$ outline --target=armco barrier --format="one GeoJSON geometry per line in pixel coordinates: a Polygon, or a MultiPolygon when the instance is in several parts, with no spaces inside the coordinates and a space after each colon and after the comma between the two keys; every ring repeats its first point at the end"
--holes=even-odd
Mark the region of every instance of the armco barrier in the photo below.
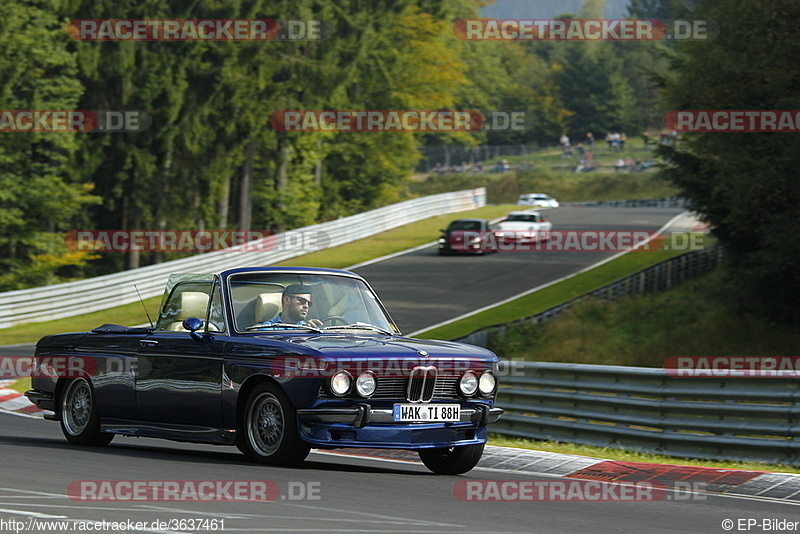
{"type": "Polygon", "coordinates": [[[507,411],[499,421],[492,424],[491,430],[504,435],[542,440],[551,440],[605,447],[634,449],[666,455],[713,459],[748,460],[800,465],[800,380],[785,378],[682,378],[670,376],[664,369],[538,362],[519,363],[514,366],[516,376],[502,376],[497,405],[507,411]]]}
{"type": "MultiPolygon", "coordinates": [[[[179,272],[211,272],[237,267],[271,264],[304,254],[302,250],[251,251],[227,249],[75,282],[0,293],[0,328],[31,322],[36,322],[73,316],[105,309],[136,301],[138,297],[134,288],[135,283],[144,299],[161,294],[169,274],[179,272]]],[[[292,232],[324,232],[331,247],[343,244],[433,216],[457,212],[486,206],[486,188],[440,194],[411,200],[336,220],[294,230],[292,232]]],[[[285,234],[275,236],[279,241],[285,234]]]]}
{"type": "Polygon", "coordinates": [[[676,197],[669,197],[665,198],[635,199],[625,199],[598,201],[565,202],[560,204],[565,207],[608,207],[621,208],[625,207],[634,208],[646,207],[669,208],[683,208],[691,211],[691,204],[687,199],[676,197]]]}
{"type": "Polygon", "coordinates": [[[689,252],[659,263],[585,294],[536,314],[508,323],[485,327],[453,340],[485,347],[488,346],[489,336],[504,333],[509,327],[525,323],[533,323],[542,324],[568,310],[573,303],[592,297],[602,300],[612,300],[665,290],[681,282],[711,271],[721,262],[723,248],[716,243],[714,246],[702,250],[689,252]]]}

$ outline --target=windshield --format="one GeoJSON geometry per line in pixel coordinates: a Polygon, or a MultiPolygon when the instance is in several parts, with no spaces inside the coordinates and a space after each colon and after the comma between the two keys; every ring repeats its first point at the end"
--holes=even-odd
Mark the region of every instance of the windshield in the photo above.
{"type": "Polygon", "coordinates": [[[235,331],[241,332],[268,332],[280,330],[315,331],[326,330],[352,330],[359,329],[394,334],[400,333],[374,294],[363,281],[345,276],[282,272],[278,273],[246,273],[230,276],[229,283],[235,331]]]}
{"type": "Polygon", "coordinates": [[[513,214],[506,217],[506,222],[536,222],[536,215],[520,214],[513,214]]]}
{"type": "Polygon", "coordinates": [[[447,231],[480,231],[482,227],[481,221],[467,220],[459,220],[451,223],[447,231]]]}

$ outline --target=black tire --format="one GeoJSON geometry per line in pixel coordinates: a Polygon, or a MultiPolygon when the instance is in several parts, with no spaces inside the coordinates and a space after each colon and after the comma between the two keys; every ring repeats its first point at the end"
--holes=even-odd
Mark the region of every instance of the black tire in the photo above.
{"type": "Polygon", "coordinates": [[[92,387],[88,380],[84,378],[76,378],[69,381],[64,388],[59,405],[61,429],[68,442],[79,445],[90,446],[104,446],[112,441],[114,434],[100,432],[99,412],[92,387]]]}
{"type": "Polygon", "coordinates": [[[485,444],[475,444],[448,448],[424,449],[418,451],[419,456],[424,465],[434,473],[442,475],[458,475],[468,472],[476,466],[480,459],[484,450],[485,444]]]}
{"type": "Polygon", "coordinates": [[[251,460],[258,463],[274,465],[294,465],[302,462],[307,456],[311,447],[301,440],[298,432],[296,410],[284,393],[277,385],[265,383],[256,386],[249,396],[243,412],[236,442],[237,447],[251,460]]]}

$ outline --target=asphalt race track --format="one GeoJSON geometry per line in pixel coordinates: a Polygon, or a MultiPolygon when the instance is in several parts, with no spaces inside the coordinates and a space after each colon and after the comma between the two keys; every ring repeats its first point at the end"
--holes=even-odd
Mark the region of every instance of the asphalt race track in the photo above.
{"type": "MultiPolygon", "coordinates": [[[[517,252],[501,252],[483,255],[459,255],[439,256],[436,246],[428,248],[356,269],[374,288],[402,332],[409,333],[491,304],[572,273],[614,254],[615,252],[551,251],[517,252]]],[[[602,230],[655,231],[684,210],[668,208],[604,208],[565,207],[543,212],[553,223],[553,230],[602,230]]]]}
{"type": "MultiPolygon", "coordinates": [[[[455,497],[453,488],[468,481],[531,480],[530,476],[478,468],[461,477],[435,476],[417,464],[313,453],[300,468],[277,468],[245,464],[235,448],[183,444],[139,438],[118,438],[106,449],[95,449],[67,445],[56,423],[2,414],[0,449],[3,466],[0,487],[0,520],[37,521],[49,520],[140,521],[195,519],[224,519],[224,532],[397,532],[442,533],[611,532],[628,533],[723,532],[721,525],[724,519],[770,518],[785,519],[797,518],[797,508],[789,504],[702,494],[698,500],[680,500],[668,493],[662,501],[646,502],[463,502],[455,497]],[[67,497],[67,486],[86,480],[193,481],[269,481],[281,489],[271,502],[196,501],[81,501],[67,497]]],[[[556,478],[533,477],[533,481],[552,481],[556,478]]],[[[165,531],[151,528],[144,532],[165,531]]]]}
{"type": "MultiPolygon", "coordinates": [[[[235,448],[186,444],[143,438],[116,437],[109,447],[97,449],[67,445],[57,423],[0,412],[0,532],[13,532],[12,519],[20,532],[53,532],[48,527],[28,522],[53,520],[138,521],[148,524],[137,532],[202,532],[185,521],[180,528],[157,528],[152,521],[216,520],[217,531],[227,532],[436,533],[620,532],[625,533],[725,532],[724,522],[732,519],[735,531],[740,521],[791,520],[798,518],[796,504],[759,499],[705,494],[679,497],[669,493],[659,500],[617,501],[585,501],[463,502],[456,488],[481,481],[511,481],[562,482],[566,479],[479,468],[459,477],[435,476],[417,462],[375,459],[314,451],[300,468],[278,468],[247,464],[235,448]],[[83,481],[265,481],[279,490],[268,502],[202,501],[190,497],[180,501],[146,501],[140,500],[86,501],[70,498],[70,490],[83,481]]],[[[372,283],[403,331],[411,331],[496,301],[580,269],[612,253],[500,253],[479,257],[439,256],[433,247],[358,269],[372,283]]],[[[556,229],[658,229],[680,210],[656,209],[562,208],[550,214],[556,229]]],[[[751,525],[750,531],[764,531],[751,525]]]]}
{"type": "MultiPolygon", "coordinates": [[[[550,251],[528,252],[504,252],[482,255],[462,255],[440,256],[434,246],[355,269],[372,285],[395,322],[402,332],[409,333],[496,302],[572,273],[614,254],[614,252],[572,252],[550,251]]],[[[547,217],[552,220],[554,230],[604,230],[655,231],[684,210],[673,208],[604,208],[564,207],[546,211],[547,217]]],[[[33,354],[34,344],[0,348],[0,356],[24,356],[33,354]]],[[[439,235],[431,235],[432,241],[439,235]]]]}

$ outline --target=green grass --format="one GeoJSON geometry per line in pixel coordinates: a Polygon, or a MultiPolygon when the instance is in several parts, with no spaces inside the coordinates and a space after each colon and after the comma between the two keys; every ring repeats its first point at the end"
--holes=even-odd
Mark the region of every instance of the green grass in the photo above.
{"type": "Polygon", "coordinates": [[[475,175],[471,173],[448,174],[443,176],[433,175],[422,181],[412,182],[409,186],[409,191],[413,194],[422,196],[449,191],[480,187],[487,187],[487,201],[492,204],[516,202],[519,195],[524,193],[541,192],[549,194],[561,202],[596,200],[659,198],[670,197],[678,195],[678,189],[659,177],[656,172],[634,173],[578,173],[535,168],[530,171],[475,175]]]}
{"type": "Polygon", "coordinates": [[[780,356],[795,355],[800,344],[800,330],[772,323],[739,307],[730,296],[724,270],[718,269],[706,275],[686,282],[668,291],[614,302],[588,301],[578,303],[564,314],[541,326],[527,324],[517,325],[490,340],[490,348],[507,358],[561,362],[653,367],[662,367],[665,360],[672,356],[780,356]]]}
{"type": "MultiPolygon", "coordinates": [[[[451,220],[462,217],[479,217],[492,219],[505,214],[516,207],[515,205],[493,205],[469,211],[446,215],[440,215],[385,232],[347,244],[291,259],[277,264],[285,266],[309,266],[335,268],[341,268],[387,254],[397,252],[435,240],[439,237],[439,230],[447,225],[451,220]]],[[[87,331],[105,323],[128,325],[143,324],[148,322],[140,301],[88,314],[62,319],[20,325],[0,330],[0,339],[4,344],[32,343],[46,335],[67,332],[78,332],[87,331]]],[[[150,312],[151,318],[155,316],[161,297],[156,297],[145,300],[145,304],[150,312]]]]}
{"type": "Polygon", "coordinates": [[[20,393],[24,393],[30,389],[31,389],[31,377],[24,377],[26,378],[21,378],[13,383],[9,388],[16,391],[20,393]]]}
{"type": "Polygon", "coordinates": [[[635,451],[611,448],[605,448],[559,442],[545,441],[536,441],[490,434],[488,445],[543,451],[562,454],[577,455],[617,461],[659,464],[696,466],[726,469],[736,469],[792,473],[800,473],[800,468],[779,464],[769,464],[757,462],[747,462],[704,460],[671,457],[635,451]]]}
{"type": "MultiPolygon", "coordinates": [[[[81,332],[90,330],[105,323],[129,325],[146,324],[148,321],[141,302],[136,302],[88,314],[61,319],[19,325],[4,329],[0,329],[0,340],[5,344],[33,343],[45,335],[68,332],[81,332]]],[[[144,300],[145,305],[153,318],[160,303],[161,296],[144,300]]]]}
{"type": "Polygon", "coordinates": [[[495,325],[508,323],[543,311],[662,261],[681,254],[677,251],[650,251],[636,250],[600,266],[579,274],[503,305],[496,307],[447,325],[425,331],[417,336],[438,339],[452,339],[464,336],[480,328],[495,325]]]}
{"type": "Polygon", "coordinates": [[[473,217],[492,219],[505,215],[510,211],[519,208],[514,203],[505,205],[492,205],[477,209],[453,214],[440,215],[384,232],[358,241],[293,258],[276,264],[282,266],[292,266],[311,265],[321,267],[342,268],[385,255],[401,251],[436,240],[440,234],[439,230],[445,228],[453,219],[473,217]]]}

